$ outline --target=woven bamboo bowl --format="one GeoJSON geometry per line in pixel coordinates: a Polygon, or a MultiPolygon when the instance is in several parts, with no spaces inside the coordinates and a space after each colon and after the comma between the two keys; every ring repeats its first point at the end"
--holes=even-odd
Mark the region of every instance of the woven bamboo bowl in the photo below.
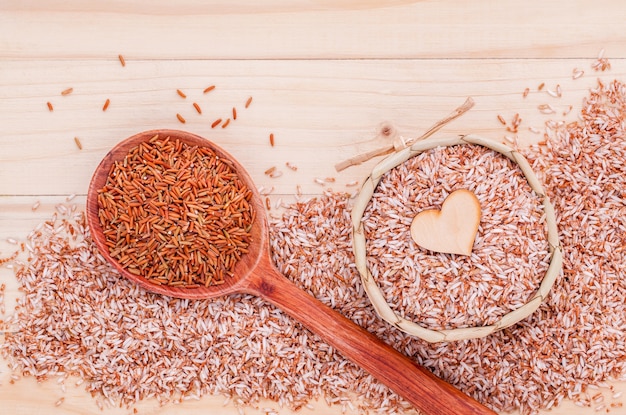
{"type": "Polygon", "coordinates": [[[453,341],[484,337],[515,324],[533,313],[545,299],[562,267],[563,254],[559,239],[554,208],[542,186],[525,157],[511,147],[474,135],[465,135],[456,137],[433,137],[417,142],[412,145],[390,155],[375,166],[357,195],[351,214],[352,220],[352,239],[356,265],[366,292],[378,315],[384,320],[403,331],[429,342],[453,341]],[[480,145],[502,154],[519,165],[531,188],[542,201],[545,213],[550,254],[550,263],[545,275],[535,293],[526,304],[502,316],[496,323],[484,326],[439,330],[428,329],[397,314],[386,301],[382,291],[373,278],[367,266],[366,240],[362,222],[362,218],[368,204],[380,180],[385,173],[424,151],[440,147],[460,145],[466,144],[480,145]]]}

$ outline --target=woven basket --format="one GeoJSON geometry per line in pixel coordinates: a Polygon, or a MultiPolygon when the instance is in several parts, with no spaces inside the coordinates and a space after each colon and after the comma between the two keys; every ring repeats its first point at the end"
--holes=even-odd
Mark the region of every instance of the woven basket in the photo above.
{"type": "Polygon", "coordinates": [[[392,154],[376,165],[357,196],[352,210],[353,244],[356,265],[366,292],[378,315],[385,320],[405,332],[430,342],[452,341],[483,337],[510,326],[532,314],[547,296],[562,266],[562,247],[560,246],[554,208],[542,186],[525,157],[515,150],[497,142],[473,135],[467,135],[458,137],[437,138],[433,137],[417,142],[410,146],[392,154]],[[427,329],[396,314],[385,300],[383,293],[374,280],[367,266],[366,241],[362,223],[363,214],[381,178],[385,173],[411,158],[423,152],[434,148],[458,145],[473,144],[482,146],[500,153],[518,164],[533,191],[539,196],[543,203],[547,226],[547,236],[551,258],[550,264],[540,285],[535,293],[526,304],[508,313],[495,323],[487,326],[440,330],[427,329]]]}

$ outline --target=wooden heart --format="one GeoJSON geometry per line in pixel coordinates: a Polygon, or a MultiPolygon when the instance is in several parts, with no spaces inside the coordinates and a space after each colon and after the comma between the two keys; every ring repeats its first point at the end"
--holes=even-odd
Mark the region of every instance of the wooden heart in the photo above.
{"type": "Polygon", "coordinates": [[[481,215],[481,210],[479,202],[474,193],[464,188],[453,192],[446,198],[440,210],[434,209],[425,210],[416,215],[411,224],[410,231],[412,238],[419,246],[432,251],[443,253],[470,255],[478,229],[481,215]]]}

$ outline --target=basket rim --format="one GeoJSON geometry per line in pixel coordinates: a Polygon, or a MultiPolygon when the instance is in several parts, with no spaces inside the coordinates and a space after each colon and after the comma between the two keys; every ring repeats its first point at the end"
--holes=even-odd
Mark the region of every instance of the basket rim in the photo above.
{"type": "Polygon", "coordinates": [[[547,296],[562,268],[563,258],[563,250],[559,240],[555,209],[543,187],[526,158],[515,149],[504,144],[476,135],[471,134],[449,137],[432,137],[415,143],[410,146],[391,154],[374,166],[355,198],[351,213],[352,225],[352,241],[356,267],[365,290],[377,314],[384,320],[403,331],[431,343],[447,341],[463,340],[484,337],[515,324],[533,313],[547,296]],[[385,300],[382,290],[374,280],[367,266],[366,240],[362,222],[364,212],[380,180],[385,173],[411,158],[431,149],[466,144],[479,145],[500,153],[518,165],[533,191],[542,200],[547,228],[547,237],[550,254],[550,264],[536,292],[526,304],[502,316],[498,321],[491,325],[439,330],[428,329],[397,314],[385,300]]]}

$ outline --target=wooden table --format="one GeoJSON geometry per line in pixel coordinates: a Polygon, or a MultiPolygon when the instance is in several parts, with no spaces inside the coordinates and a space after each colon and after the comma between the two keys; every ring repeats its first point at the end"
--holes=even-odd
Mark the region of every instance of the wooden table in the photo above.
{"type": "MultiPolygon", "coordinates": [[[[333,165],[351,156],[380,146],[384,140],[377,136],[382,122],[391,123],[404,137],[416,137],[471,96],[477,102],[473,110],[444,128],[442,134],[476,133],[499,141],[513,135],[496,119],[499,114],[509,123],[517,113],[523,119],[517,137],[522,143],[541,139],[528,128],[541,129],[548,117],[536,108],[547,102],[562,113],[572,104],[573,110],[561,119],[574,119],[589,88],[600,79],[626,79],[626,8],[620,0],[573,1],[386,1],[278,0],[256,1],[140,1],[92,2],[76,0],[30,2],[7,0],[0,2],[0,124],[4,130],[0,142],[0,257],[13,249],[7,238],[21,239],[72,193],[81,205],[94,167],[116,142],[134,133],[151,128],[179,128],[200,134],[222,145],[245,165],[259,186],[276,187],[272,197],[291,202],[298,184],[306,195],[322,194],[323,189],[314,178],[336,177],[333,189],[344,190],[346,183],[366,178],[374,160],[337,174],[333,165]],[[267,168],[287,162],[298,165],[298,172],[273,179],[263,174],[267,168]],[[612,66],[609,72],[594,72],[590,66],[603,48],[612,66]],[[238,118],[226,129],[210,127],[214,119],[229,117],[233,106],[239,109],[238,118]],[[560,84],[562,98],[549,96],[560,84]],[[581,78],[573,79],[574,68],[585,71],[581,78]],[[200,116],[192,106],[195,101],[204,109],[200,116]],[[247,110],[243,106],[250,95],[254,100],[247,110]],[[216,85],[214,92],[202,93],[209,85],[216,85]],[[269,134],[275,134],[275,147],[270,146],[269,134]],[[42,204],[35,212],[30,208],[37,200],[42,204]],[[186,100],[176,94],[176,88],[186,93],[186,100]],[[74,88],[70,95],[60,95],[66,88],[74,88]],[[124,68],[118,58],[120,54],[126,59],[124,68]],[[177,119],[177,113],[185,118],[185,125],[177,119]]],[[[65,404],[55,409],[60,389],[51,382],[37,385],[28,379],[8,386],[10,374],[3,363],[0,375],[0,412],[10,414],[50,414],[99,413],[94,401],[81,390],[68,390],[65,404]]],[[[210,398],[163,408],[145,402],[145,413],[236,414],[237,408],[222,405],[223,398],[210,398]]],[[[0,281],[7,283],[7,310],[11,310],[19,293],[11,269],[0,268],[0,281]]],[[[566,403],[552,414],[594,413],[566,403]]],[[[321,402],[316,412],[330,413],[321,402]]],[[[123,410],[106,410],[108,414],[127,413],[123,410]]]]}

